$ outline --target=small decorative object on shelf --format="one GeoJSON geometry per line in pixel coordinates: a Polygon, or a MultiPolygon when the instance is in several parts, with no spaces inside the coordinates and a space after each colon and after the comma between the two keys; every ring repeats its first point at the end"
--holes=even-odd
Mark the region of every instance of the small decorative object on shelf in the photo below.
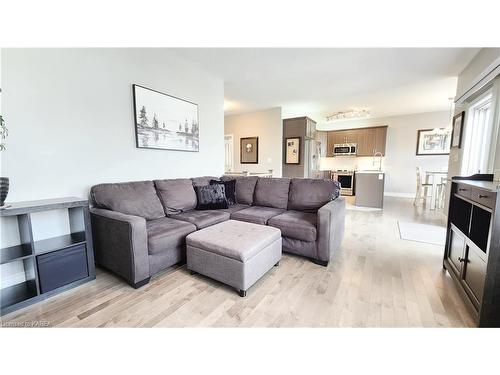
{"type": "MultiPolygon", "coordinates": [[[[9,178],[5,177],[0,177],[0,208],[3,207],[9,191],[9,178]]],[[[0,114],[0,151],[4,151],[6,148],[4,141],[7,138],[8,134],[8,129],[5,124],[5,122],[2,116],[0,114]]]]}
{"type": "Polygon", "coordinates": [[[21,281],[10,285],[3,284],[0,294],[0,315],[6,314],[92,280],[95,279],[95,272],[92,237],[89,216],[88,200],[71,197],[12,203],[8,207],[0,211],[0,217],[17,217],[19,236],[19,244],[12,246],[0,248],[0,264],[18,263],[24,271],[24,276],[21,281]],[[34,235],[32,213],[63,209],[67,210],[70,233],[46,239],[37,240],[34,235]]]}

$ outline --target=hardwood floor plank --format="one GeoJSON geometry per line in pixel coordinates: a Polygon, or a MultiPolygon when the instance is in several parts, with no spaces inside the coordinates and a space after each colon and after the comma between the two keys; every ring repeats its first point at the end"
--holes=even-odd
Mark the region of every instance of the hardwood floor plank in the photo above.
{"type": "Polygon", "coordinates": [[[152,278],[150,283],[136,290],[117,277],[102,269],[97,269],[97,280],[1,318],[2,323],[34,321],[48,321],[50,326],[68,327],[474,327],[473,319],[460,297],[449,275],[442,271],[442,248],[436,245],[400,240],[397,220],[444,225],[445,219],[441,213],[413,206],[410,199],[387,198],[383,212],[346,211],[346,232],[342,247],[333,257],[327,268],[300,257],[284,253],[280,266],[272,269],[249,290],[246,298],[241,298],[234,289],[200,275],[191,275],[183,265],[174,267],[152,278]]]}

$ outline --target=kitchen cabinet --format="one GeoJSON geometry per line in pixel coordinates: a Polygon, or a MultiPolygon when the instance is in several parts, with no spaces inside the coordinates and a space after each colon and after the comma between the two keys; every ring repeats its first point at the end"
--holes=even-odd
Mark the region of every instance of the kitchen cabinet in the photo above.
{"type": "Polygon", "coordinates": [[[326,156],[333,156],[333,144],[352,143],[357,143],[357,156],[372,156],[377,152],[381,152],[385,157],[387,130],[387,126],[378,126],[374,127],[342,130],[328,132],[327,141],[327,152],[326,156]]]}
{"type": "Polygon", "coordinates": [[[385,157],[386,143],[387,131],[387,127],[379,127],[375,128],[375,145],[374,149],[375,153],[380,151],[385,157]]]}

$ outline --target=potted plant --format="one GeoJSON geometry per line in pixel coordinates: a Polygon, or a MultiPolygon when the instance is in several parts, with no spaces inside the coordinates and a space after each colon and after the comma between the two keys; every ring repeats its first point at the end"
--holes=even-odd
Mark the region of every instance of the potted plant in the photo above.
{"type": "MultiPolygon", "coordinates": [[[[9,190],[9,178],[5,177],[0,177],[0,206],[3,206],[9,190]]],[[[8,131],[3,118],[0,114],[0,151],[4,151],[6,148],[4,141],[7,137],[8,135],[8,131]]]]}

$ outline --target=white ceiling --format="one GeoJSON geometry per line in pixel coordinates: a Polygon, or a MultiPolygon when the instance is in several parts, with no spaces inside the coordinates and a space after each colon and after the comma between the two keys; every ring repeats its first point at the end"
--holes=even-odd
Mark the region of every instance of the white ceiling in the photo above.
{"type": "Polygon", "coordinates": [[[479,50],[474,48],[280,48],[187,48],[177,50],[182,57],[214,75],[223,79],[225,83],[225,114],[235,114],[281,106],[283,118],[307,115],[320,122],[324,121],[325,116],[334,112],[352,109],[366,109],[371,111],[372,117],[449,110],[449,97],[455,96],[457,77],[479,50]]]}

